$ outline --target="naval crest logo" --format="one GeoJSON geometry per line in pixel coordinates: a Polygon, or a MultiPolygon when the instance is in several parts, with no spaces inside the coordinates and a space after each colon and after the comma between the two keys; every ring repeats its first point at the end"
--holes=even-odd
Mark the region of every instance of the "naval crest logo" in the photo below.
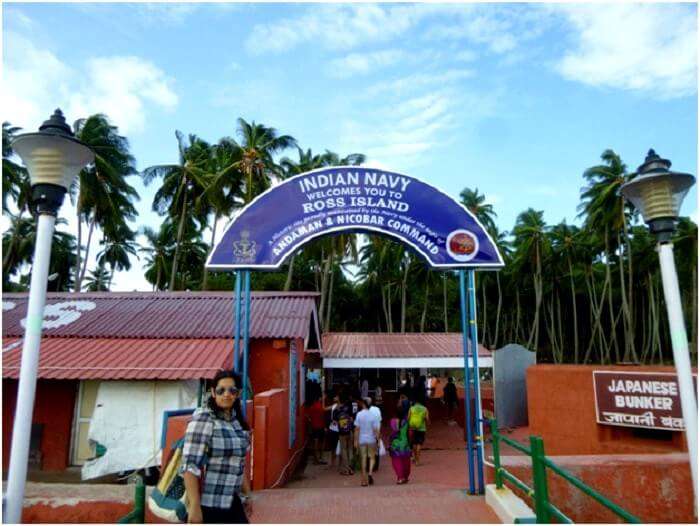
{"type": "Polygon", "coordinates": [[[459,262],[466,262],[471,260],[477,255],[479,247],[479,242],[477,236],[465,229],[459,229],[450,233],[446,240],[446,248],[449,255],[455,260],[459,262]]]}
{"type": "Polygon", "coordinates": [[[256,251],[257,251],[256,242],[249,240],[250,232],[244,229],[241,233],[241,238],[237,241],[233,241],[233,252],[235,257],[240,260],[246,261],[254,259],[256,251]]]}

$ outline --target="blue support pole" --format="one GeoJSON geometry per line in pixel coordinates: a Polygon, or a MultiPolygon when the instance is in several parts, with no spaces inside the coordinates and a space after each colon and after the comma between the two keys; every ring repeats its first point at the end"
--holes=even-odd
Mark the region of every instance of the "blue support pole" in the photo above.
{"type": "Polygon", "coordinates": [[[235,271],[234,311],[234,342],[233,365],[233,371],[237,373],[239,369],[240,351],[240,338],[241,306],[241,271],[235,271]]]}
{"type": "Polygon", "coordinates": [[[476,460],[478,479],[479,494],[483,494],[485,490],[484,486],[483,463],[483,425],[481,409],[480,383],[478,361],[478,342],[475,283],[475,270],[468,270],[469,311],[470,337],[472,359],[473,363],[475,399],[475,425],[478,436],[476,442],[476,460]]]}
{"type": "Polygon", "coordinates": [[[246,416],[246,407],[248,387],[249,346],[250,336],[250,321],[251,301],[250,278],[250,270],[244,270],[245,306],[245,312],[243,338],[243,381],[242,404],[242,408],[244,419],[246,416]]]}
{"type": "Polygon", "coordinates": [[[465,271],[460,269],[459,274],[460,291],[461,321],[463,341],[463,345],[465,384],[465,395],[464,399],[465,409],[465,429],[467,441],[467,458],[469,474],[469,494],[475,494],[473,440],[472,423],[470,401],[470,375],[468,357],[468,344],[467,340],[469,332],[469,328],[467,324],[467,309],[465,283],[465,271]]]}

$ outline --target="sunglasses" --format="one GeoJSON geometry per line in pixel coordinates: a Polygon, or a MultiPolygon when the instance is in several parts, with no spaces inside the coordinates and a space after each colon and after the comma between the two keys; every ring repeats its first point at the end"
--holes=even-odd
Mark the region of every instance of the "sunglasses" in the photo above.
{"type": "Polygon", "coordinates": [[[235,387],[230,387],[226,388],[222,387],[220,387],[215,390],[216,395],[221,396],[225,394],[227,392],[232,395],[238,394],[239,393],[239,389],[235,387]]]}

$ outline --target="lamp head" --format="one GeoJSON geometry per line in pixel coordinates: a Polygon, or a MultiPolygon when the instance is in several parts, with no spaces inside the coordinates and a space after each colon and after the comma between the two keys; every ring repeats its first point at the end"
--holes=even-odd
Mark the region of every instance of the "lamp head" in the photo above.
{"type": "Polygon", "coordinates": [[[695,182],[695,177],[689,174],[670,171],[671,162],[658,156],[654,150],[650,148],[644,163],[638,168],[636,177],[621,186],[620,191],[623,196],[633,204],[642,214],[644,220],[650,227],[652,233],[656,234],[660,241],[668,241],[675,230],[675,223],[678,218],[682,201],[689,190],[695,182]]]}
{"type": "Polygon", "coordinates": [[[38,132],[23,134],[16,137],[12,144],[12,148],[20,157],[27,168],[33,190],[32,199],[39,213],[50,213],[55,215],[62,202],[63,197],[77,175],[86,165],[94,161],[94,154],[88,146],[75,138],[60,109],[56,109],[53,115],[41,125],[38,132]]]}

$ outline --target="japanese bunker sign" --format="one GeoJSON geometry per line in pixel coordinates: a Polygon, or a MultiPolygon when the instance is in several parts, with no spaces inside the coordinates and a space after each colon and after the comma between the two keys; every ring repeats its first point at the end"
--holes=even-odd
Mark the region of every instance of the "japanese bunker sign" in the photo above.
{"type": "Polygon", "coordinates": [[[402,174],[364,167],[330,167],[298,175],[273,187],[253,200],[232,222],[210,255],[207,265],[210,270],[277,269],[298,247],[322,235],[350,231],[375,232],[393,237],[415,249],[434,268],[503,267],[503,261],[494,243],[484,228],[468,210],[448,195],[417,179],[402,174]]]}
{"type": "MultiPolygon", "coordinates": [[[[593,371],[593,380],[596,405],[596,419],[599,424],[676,431],[681,431],[685,429],[681,408],[677,376],[673,373],[639,372],[635,373],[618,371],[593,371]]],[[[694,375],[695,384],[698,378],[694,375]]]]}

